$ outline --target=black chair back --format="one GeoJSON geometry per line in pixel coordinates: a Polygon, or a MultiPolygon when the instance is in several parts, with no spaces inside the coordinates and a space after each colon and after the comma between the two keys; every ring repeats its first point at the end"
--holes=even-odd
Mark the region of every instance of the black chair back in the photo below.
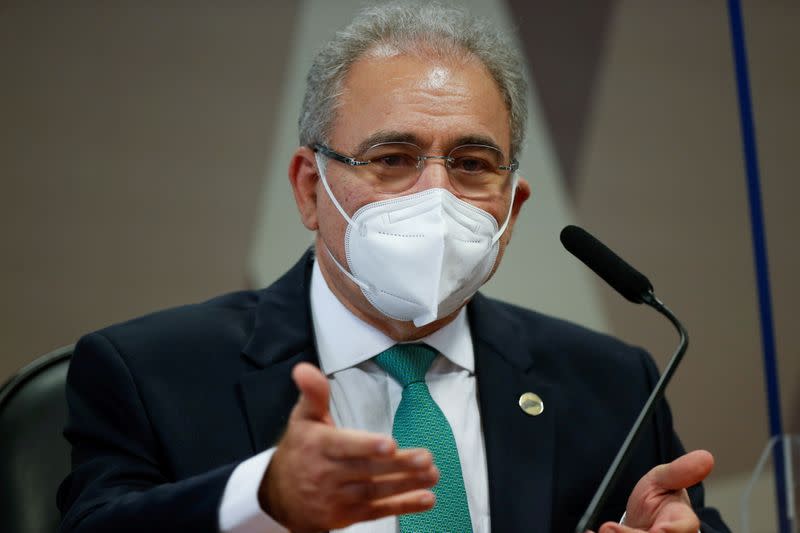
{"type": "Polygon", "coordinates": [[[58,530],[60,515],[55,503],[55,497],[58,486],[70,470],[70,447],[62,435],[67,415],[65,384],[69,362],[75,345],[61,348],[41,357],[21,370],[0,388],[0,495],[0,531],[19,533],[52,533],[58,530]]]}

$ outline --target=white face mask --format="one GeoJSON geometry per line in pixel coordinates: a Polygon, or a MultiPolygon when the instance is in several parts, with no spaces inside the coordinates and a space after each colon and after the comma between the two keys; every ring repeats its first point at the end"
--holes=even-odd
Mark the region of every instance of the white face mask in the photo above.
{"type": "Polygon", "coordinates": [[[420,327],[451,314],[473,295],[491,274],[499,249],[499,239],[508,225],[516,189],[516,174],[512,184],[511,206],[502,228],[498,229],[496,220],[491,214],[458,198],[445,189],[435,188],[413,194],[366,204],[350,218],[334,196],[325,177],[325,158],[320,154],[315,155],[323,184],[331,200],[348,224],[345,236],[345,251],[349,272],[327,251],[339,269],[360,287],[367,300],[384,315],[402,321],[413,321],[416,327],[420,327]]]}

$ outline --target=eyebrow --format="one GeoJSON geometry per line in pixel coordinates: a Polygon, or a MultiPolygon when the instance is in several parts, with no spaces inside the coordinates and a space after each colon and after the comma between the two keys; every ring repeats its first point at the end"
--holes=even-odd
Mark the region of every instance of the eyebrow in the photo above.
{"type": "Polygon", "coordinates": [[[505,155],[502,149],[489,137],[481,135],[476,135],[471,135],[463,136],[456,139],[452,146],[454,147],[466,145],[485,145],[494,148],[500,152],[500,153],[505,155]]]}
{"type": "Polygon", "coordinates": [[[363,155],[368,149],[378,144],[390,142],[404,142],[419,145],[419,138],[415,135],[411,133],[388,130],[379,130],[369,136],[360,143],[356,148],[354,155],[356,157],[363,155]]]}
{"type": "MultiPolygon", "coordinates": [[[[368,149],[378,144],[390,142],[404,142],[414,144],[418,146],[423,143],[418,136],[412,133],[392,130],[379,130],[366,138],[357,146],[354,153],[354,157],[362,156],[368,149]]],[[[471,134],[455,138],[450,144],[454,148],[459,146],[476,144],[488,146],[496,149],[505,155],[503,151],[494,140],[487,136],[476,134],[471,134]]]]}

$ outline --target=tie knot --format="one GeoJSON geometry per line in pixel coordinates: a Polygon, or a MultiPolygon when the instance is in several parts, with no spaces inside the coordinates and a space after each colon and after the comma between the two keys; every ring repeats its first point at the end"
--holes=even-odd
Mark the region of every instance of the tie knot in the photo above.
{"type": "Polygon", "coordinates": [[[424,382],[426,373],[438,353],[432,348],[424,344],[398,344],[377,355],[374,359],[379,366],[389,374],[405,388],[412,383],[419,382],[424,382]]]}

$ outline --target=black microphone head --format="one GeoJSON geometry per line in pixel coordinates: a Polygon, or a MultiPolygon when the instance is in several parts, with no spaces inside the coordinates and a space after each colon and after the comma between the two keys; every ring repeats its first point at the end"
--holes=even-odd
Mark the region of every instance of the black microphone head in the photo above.
{"type": "Polygon", "coordinates": [[[584,263],[629,301],[636,303],[642,303],[645,295],[653,291],[652,285],[646,277],[631,266],[594,237],[580,227],[570,225],[561,230],[560,239],[565,248],[584,263]]]}

